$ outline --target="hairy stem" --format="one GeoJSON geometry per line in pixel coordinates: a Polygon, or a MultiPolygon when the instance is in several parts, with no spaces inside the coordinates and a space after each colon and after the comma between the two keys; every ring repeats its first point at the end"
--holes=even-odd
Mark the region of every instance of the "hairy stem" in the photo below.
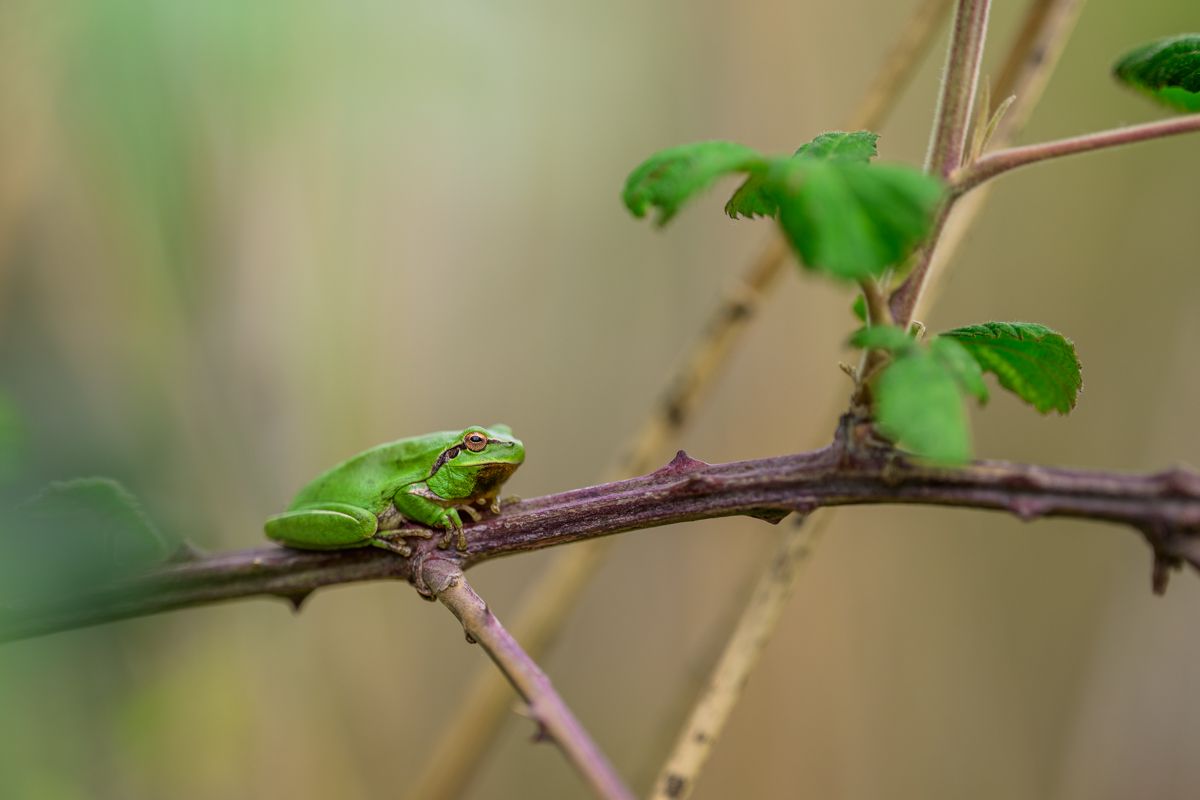
{"type": "MultiPolygon", "coordinates": [[[[1037,104],[1071,34],[1085,0],[1032,0],[1016,41],[1006,57],[995,93],[1000,100],[1015,95],[1015,99],[997,126],[991,141],[992,145],[1004,146],[1020,132],[1037,104]]],[[[895,322],[904,328],[912,322],[935,284],[933,277],[941,273],[940,264],[947,263],[983,206],[986,196],[982,190],[965,199],[952,193],[940,211],[934,230],[914,258],[914,268],[888,300],[895,322]]]]}
{"type": "Polygon", "coordinates": [[[953,176],[952,191],[957,194],[964,194],[979,185],[1008,171],[1046,160],[1193,132],[1200,131],[1200,113],[1163,120],[998,151],[985,156],[953,176]]]}
{"type": "Polygon", "coordinates": [[[976,92],[985,39],[990,4],[989,0],[958,0],[952,30],[926,163],[926,172],[946,178],[963,163],[976,92]]]}
{"type": "Polygon", "coordinates": [[[633,800],[634,795],[623,783],[609,762],[555,690],[549,679],[506,630],[484,602],[474,591],[457,565],[443,559],[430,559],[423,565],[422,578],[435,597],[459,619],[469,640],[481,646],[526,703],[529,715],[539,726],[538,737],[554,741],[599,797],[605,800],[633,800]]]}

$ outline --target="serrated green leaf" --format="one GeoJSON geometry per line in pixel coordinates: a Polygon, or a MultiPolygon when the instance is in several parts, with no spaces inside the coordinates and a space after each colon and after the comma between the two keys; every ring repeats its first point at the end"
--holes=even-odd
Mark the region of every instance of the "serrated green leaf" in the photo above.
{"type": "Polygon", "coordinates": [[[976,397],[980,404],[985,404],[989,398],[989,393],[983,377],[981,367],[964,346],[954,339],[941,336],[933,337],[929,345],[931,355],[943,365],[956,380],[963,391],[976,397]]]}
{"type": "Polygon", "coordinates": [[[983,370],[995,373],[1002,387],[1014,393],[1043,413],[1053,410],[1066,415],[1073,408],[1082,384],[1080,365],[1072,342],[1057,332],[1039,324],[990,322],[946,331],[940,336],[955,340],[966,349],[983,370]]]}
{"type": "Polygon", "coordinates": [[[850,132],[834,131],[821,134],[798,148],[794,156],[820,159],[862,163],[867,163],[877,155],[877,146],[878,134],[864,130],[850,132]]]}
{"type": "Polygon", "coordinates": [[[906,352],[911,350],[917,346],[916,341],[904,331],[898,327],[887,325],[860,328],[852,334],[849,340],[849,344],[855,347],[863,349],[880,349],[895,353],[906,352]]]}
{"type": "MultiPolygon", "coordinates": [[[[852,132],[827,132],[800,146],[792,157],[851,162],[866,163],[877,154],[877,144],[878,134],[865,130],[852,132]]],[[[739,187],[726,205],[725,210],[730,218],[765,216],[774,216],[778,211],[777,202],[768,194],[763,191],[766,175],[761,172],[752,175],[739,187]]]]}
{"type": "Polygon", "coordinates": [[[751,219],[757,217],[774,217],[778,211],[777,205],[773,198],[763,192],[763,188],[767,177],[764,170],[749,176],[737,189],[725,206],[725,213],[733,219],[744,218],[751,219]]]}
{"type": "Polygon", "coordinates": [[[871,165],[855,162],[793,159],[772,164],[763,189],[779,204],[779,222],[803,266],[840,278],[854,280],[878,276],[889,266],[900,262],[929,233],[934,211],[942,196],[942,184],[934,178],[909,167],[894,165],[871,165]]]}
{"type": "Polygon", "coordinates": [[[868,314],[865,297],[860,293],[855,299],[851,307],[852,314],[860,321],[866,323],[868,314]]]}
{"type": "Polygon", "coordinates": [[[141,509],[136,499],[117,482],[103,478],[87,478],[51,484],[31,500],[4,512],[4,524],[0,528],[0,602],[33,598],[47,599],[72,594],[140,571],[165,558],[166,549],[162,538],[141,509]]]}
{"type": "Polygon", "coordinates": [[[741,144],[723,141],[709,141],[684,145],[659,151],[636,168],[628,177],[622,195],[623,202],[632,214],[641,219],[651,207],[658,208],[657,226],[665,225],[684,204],[724,175],[737,172],[747,173],[765,169],[766,162],[758,152],[741,144]]]}
{"type": "Polygon", "coordinates": [[[881,431],[901,446],[916,454],[937,462],[951,464],[964,462],[969,459],[971,450],[967,415],[958,382],[948,369],[926,349],[915,349],[898,357],[882,371],[874,383],[876,420],[881,431]]]}
{"type": "Polygon", "coordinates": [[[1182,111],[1200,111],[1200,34],[1185,34],[1159,40],[1140,47],[1126,54],[1114,65],[1114,75],[1128,85],[1146,93],[1163,104],[1182,111]]]}

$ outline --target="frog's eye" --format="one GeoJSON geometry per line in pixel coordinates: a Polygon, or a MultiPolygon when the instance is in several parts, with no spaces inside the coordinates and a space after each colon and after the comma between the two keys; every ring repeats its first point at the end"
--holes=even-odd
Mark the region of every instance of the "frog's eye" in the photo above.
{"type": "Polygon", "coordinates": [[[482,433],[474,432],[467,435],[464,439],[464,443],[468,450],[475,452],[479,452],[485,449],[487,442],[487,438],[482,433]]]}

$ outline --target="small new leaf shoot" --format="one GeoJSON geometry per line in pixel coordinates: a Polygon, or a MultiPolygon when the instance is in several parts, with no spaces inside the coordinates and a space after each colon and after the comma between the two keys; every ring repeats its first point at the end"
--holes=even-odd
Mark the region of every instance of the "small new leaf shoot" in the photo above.
{"type": "Polygon", "coordinates": [[[851,307],[852,314],[860,321],[866,323],[868,314],[865,297],[860,293],[855,299],[851,307]]]}
{"type": "Polygon", "coordinates": [[[860,328],[849,338],[849,344],[860,349],[879,349],[894,353],[901,353],[913,350],[918,345],[913,338],[898,327],[886,325],[860,328]]]}
{"type": "Polygon", "coordinates": [[[918,455],[936,462],[948,464],[962,463],[969,459],[971,451],[968,421],[959,381],[929,349],[917,348],[900,355],[882,371],[874,383],[876,421],[881,431],[901,446],[918,455]]]}

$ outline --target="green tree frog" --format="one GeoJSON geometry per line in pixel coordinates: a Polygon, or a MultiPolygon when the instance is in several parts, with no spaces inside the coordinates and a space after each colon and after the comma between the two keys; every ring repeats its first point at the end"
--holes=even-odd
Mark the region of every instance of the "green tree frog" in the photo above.
{"type": "MultiPolygon", "coordinates": [[[[478,507],[499,512],[498,490],[524,460],[524,447],[507,426],[498,424],[490,427],[472,426],[461,432],[445,431],[400,440],[374,447],[328,470],[299,491],[287,511],[269,518],[265,524],[266,536],[290,547],[321,550],[376,546],[408,556],[412,552],[401,537],[387,535],[411,520],[446,532],[440,547],[447,547],[456,533],[458,551],[467,547],[460,511],[478,520],[478,507]]],[[[433,533],[416,534],[430,539],[433,533]]]]}

